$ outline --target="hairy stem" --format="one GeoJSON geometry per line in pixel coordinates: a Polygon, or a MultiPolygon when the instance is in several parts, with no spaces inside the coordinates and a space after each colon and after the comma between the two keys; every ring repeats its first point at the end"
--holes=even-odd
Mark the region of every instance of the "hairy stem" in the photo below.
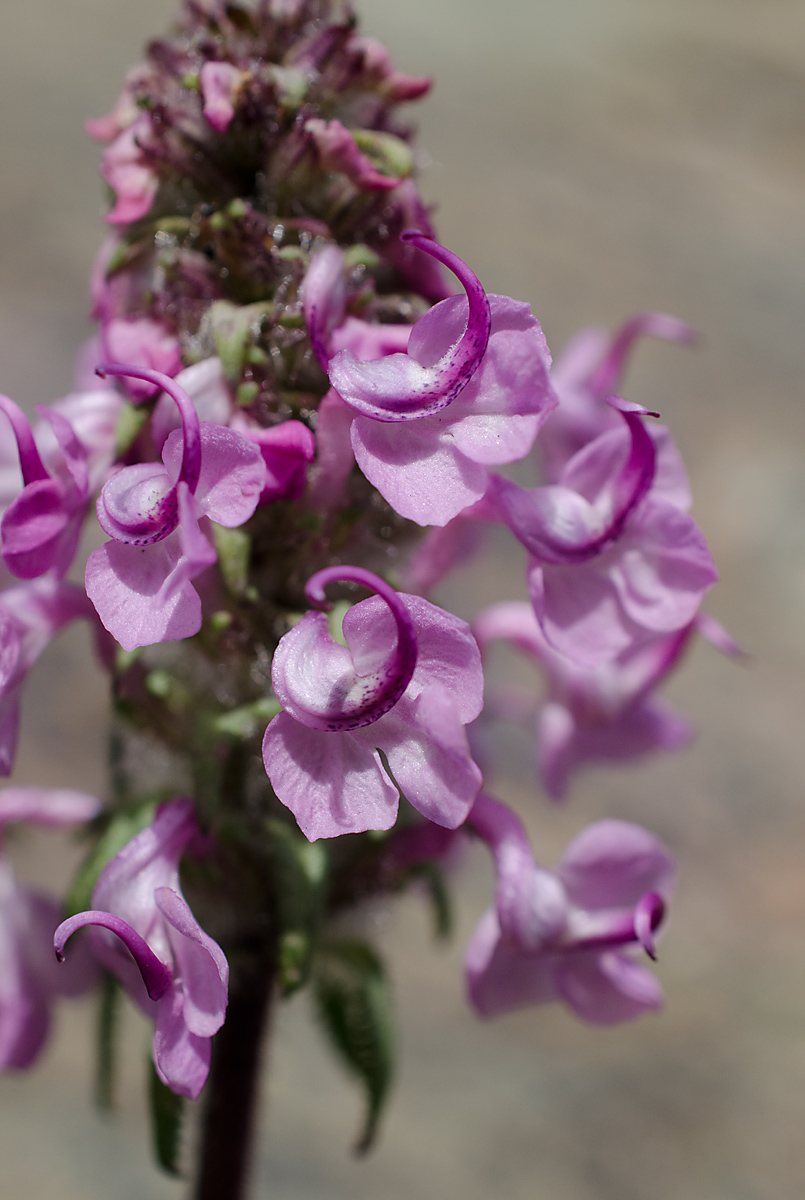
{"type": "Polygon", "coordinates": [[[193,1200],[246,1200],[258,1101],[262,1046],[268,1031],[276,978],[276,955],[264,953],[240,964],[231,987],[225,1024],[214,1038],[211,1071],[205,1091],[205,1105],[202,1121],[198,1173],[193,1200]]]}

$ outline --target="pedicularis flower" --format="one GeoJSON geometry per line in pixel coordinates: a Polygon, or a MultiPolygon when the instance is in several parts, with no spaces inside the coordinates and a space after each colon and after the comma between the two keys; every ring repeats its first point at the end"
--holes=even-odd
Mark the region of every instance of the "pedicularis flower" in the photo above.
{"type": "MultiPolygon", "coordinates": [[[[638,314],[612,336],[585,330],[553,365],[540,325],[524,300],[488,294],[469,263],[439,241],[419,192],[411,132],[397,106],[425,95],[431,81],[403,73],[340,0],[185,0],[175,34],[152,42],[108,115],[87,124],[105,148],[100,171],[112,191],[107,233],[90,277],[97,336],[80,353],[75,391],[30,420],[11,398],[0,400],[0,775],[12,770],[26,673],[59,630],[79,618],[89,621],[114,696],[113,787],[107,807],[71,792],[13,789],[0,794],[0,821],[88,822],[89,851],[54,942],[59,957],[74,932],[89,925],[60,975],[40,957],[61,914],[0,867],[0,1066],[27,1066],[43,1043],[52,997],[91,978],[93,954],[154,1022],[153,1057],[160,1081],[179,1095],[198,1097],[213,1063],[206,1129],[221,1176],[206,1178],[198,1194],[222,1196],[240,1178],[266,998],[312,982],[326,1031],[367,1088],[367,1146],[392,1074],[385,975],[377,950],[337,932],[344,910],[418,880],[433,900],[440,929],[446,927],[445,879],[469,833],[487,842],[496,864],[495,902],[474,933],[465,958],[469,1001],[483,1017],[555,998],[592,1023],[611,1024],[658,1008],[662,992],[638,956],[652,954],[675,874],[670,854],[648,831],[621,821],[598,821],[573,840],[555,873],[537,864],[518,817],[484,792],[477,754],[490,715],[536,723],[538,772],[548,795],[564,796],[579,766],[630,759],[687,742],[691,726],[654,694],[697,630],[732,654],[735,644],[699,607],[716,576],[674,440],[652,410],[622,395],[625,362],[638,335],[689,343],[693,331],[667,314],[638,314]],[[422,596],[481,548],[490,525],[521,551],[531,602],[499,602],[478,615],[473,627],[422,596]],[[483,715],[483,654],[503,638],[536,663],[546,683],[541,700],[497,687],[483,715]],[[533,455],[542,486],[525,488],[498,470],[533,455]],[[76,557],[84,523],[96,514],[99,528],[80,588],[76,557]],[[234,1019],[210,1054],[229,1003],[234,1019]]],[[[167,1154],[166,1105],[155,1085],[159,1146],[167,1154]]]]}

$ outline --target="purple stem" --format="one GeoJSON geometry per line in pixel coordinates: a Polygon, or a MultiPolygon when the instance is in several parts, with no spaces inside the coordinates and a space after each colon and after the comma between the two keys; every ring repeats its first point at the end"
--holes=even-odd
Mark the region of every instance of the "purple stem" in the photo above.
{"type": "Polygon", "coordinates": [[[183,431],[183,451],[182,462],[177,484],[183,482],[187,484],[191,494],[194,494],[199,481],[201,465],[201,446],[199,417],[193,403],[185,390],[170,377],[152,369],[117,363],[101,363],[96,368],[96,374],[103,378],[108,375],[137,378],[156,385],[170,395],[176,402],[181,416],[183,431]]]}
{"type": "Polygon", "coordinates": [[[587,386],[593,395],[603,398],[617,388],[626,363],[626,359],[637,337],[648,335],[665,340],[692,345],[698,340],[698,334],[691,326],[667,314],[649,312],[636,315],[624,324],[613,339],[606,357],[591,375],[587,386]]]}
{"type": "Polygon", "coordinates": [[[396,705],[410,682],[416,666],[418,651],[416,635],[411,615],[397,592],[381,578],[362,568],[346,565],[326,568],[313,575],[305,585],[305,593],[311,604],[318,608],[328,607],[324,590],[330,583],[348,581],[358,583],[379,595],[389,607],[397,629],[397,643],[387,662],[372,675],[365,677],[365,685],[359,701],[351,711],[340,714],[326,714],[316,726],[331,731],[346,731],[371,725],[396,705]]]}
{"type": "Polygon", "coordinates": [[[173,981],[173,973],[154,953],[143,938],[125,921],[105,911],[91,910],[74,915],[60,924],[54,934],[54,948],[58,962],[64,962],[64,948],[68,939],[80,928],[90,925],[98,926],[108,929],[122,940],[131,953],[139,970],[149,996],[152,1000],[157,1001],[166,993],[173,981]]]}
{"type": "Polygon", "coordinates": [[[7,396],[0,394],[0,408],[6,415],[11,425],[17,444],[23,481],[26,486],[36,481],[50,479],[49,475],[43,464],[34,440],[33,433],[28,419],[20,407],[7,396]]]}

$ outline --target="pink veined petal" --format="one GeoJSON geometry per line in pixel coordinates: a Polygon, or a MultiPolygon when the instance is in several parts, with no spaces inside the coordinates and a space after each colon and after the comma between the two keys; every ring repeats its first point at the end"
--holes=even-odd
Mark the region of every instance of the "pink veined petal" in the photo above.
{"type": "Polygon", "coordinates": [[[354,413],[341,399],[334,390],[330,389],[320,403],[316,428],[316,465],[311,487],[311,499],[317,506],[332,509],[338,505],[355,460],[350,436],[354,413]]]}
{"type": "Polygon", "coordinates": [[[567,847],[558,871],[573,904],[588,911],[611,908],[632,908],[646,893],[655,891],[667,897],[671,893],[675,877],[675,866],[672,856],[660,840],[646,830],[632,823],[610,819],[597,822],[585,828],[567,847]]]}
{"type": "Polygon", "coordinates": [[[211,1042],[209,1037],[201,1037],[191,1032],[185,1020],[183,992],[179,983],[175,983],[158,1004],[152,1046],[154,1064],[161,1081],[174,1092],[195,1100],[203,1088],[208,1075],[211,1058],[211,1042]]]}
{"type": "Polygon", "coordinates": [[[503,938],[495,911],[491,908],[481,919],[469,941],[465,955],[465,970],[469,1002],[480,1016],[487,1018],[529,1006],[548,1002],[557,998],[552,960],[548,955],[526,952],[503,938]]]}
{"type": "MultiPolygon", "coordinates": [[[[266,481],[266,468],[259,447],[239,433],[210,422],[202,422],[200,427],[201,445],[201,469],[195,492],[195,499],[202,512],[216,522],[229,528],[241,525],[253,515],[266,481]]],[[[184,439],[181,431],[174,431],[168,437],[163,448],[163,460],[172,479],[178,477],[183,455],[184,439]]]]}
{"type": "Polygon", "coordinates": [[[579,1017],[593,1024],[612,1025],[636,1018],[650,1011],[657,1011],[663,1004],[662,988],[650,971],[623,954],[612,951],[601,954],[564,955],[557,963],[555,973],[556,984],[559,994],[579,1017]]]}
{"type": "Polygon", "coordinates": [[[582,667],[594,669],[618,656],[643,634],[624,614],[617,591],[607,571],[608,564],[601,556],[588,562],[567,566],[530,564],[528,575],[529,592],[537,618],[550,645],[582,667]]]}
{"type": "Polygon", "coordinates": [[[342,350],[348,350],[359,360],[364,361],[381,358],[394,353],[401,353],[407,350],[412,329],[411,325],[376,323],[372,324],[349,315],[344,322],[333,330],[330,340],[333,355],[342,350]]]}
{"type": "Polygon", "coordinates": [[[670,632],[688,625],[695,617],[704,595],[717,580],[718,575],[705,539],[692,517],[668,504],[649,500],[636,515],[619,546],[611,568],[611,577],[625,612],[636,623],[653,632],[670,632]]]}
{"type": "Polygon", "coordinates": [[[391,828],[396,821],[399,799],[397,790],[388,778],[374,749],[361,743],[350,733],[332,733],[303,727],[286,713],[280,713],[268,726],[263,742],[263,757],[266,770],[277,797],[294,815],[302,831],[310,841],[373,829],[382,830],[391,828]]]}
{"type": "MultiPolygon", "coordinates": [[[[116,363],[123,363],[157,371],[172,378],[180,373],[183,365],[179,343],[162,324],[147,317],[133,319],[115,318],[102,325],[102,341],[105,358],[116,363]]],[[[159,394],[160,384],[131,377],[123,377],[123,387],[135,403],[159,394]]]]}
{"type": "Polygon", "coordinates": [[[124,225],[140,219],[148,213],[156,196],[159,181],[144,159],[139,139],[146,140],[151,132],[151,123],[149,114],[142,113],[118,135],[105,152],[101,167],[101,173],[116,194],[116,204],[105,219],[109,224],[124,225]]]}
{"type": "Polygon", "coordinates": [[[394,779],[410,803],[429,820],[448,828],[456,828],[465,821],[483,781],[480,770],[472,759],[465,729],[452,696],[440,684],[433,684],[411,702],[405,696],[393,710],[374,725],[355,732],[354,737],[384,752],[394,779]]]}
{"type": "Polygon", "coordinates": [[[8,787],[0,790],[0,826],[12,822],[24,821],[46,826],[59,826],[85,822],[93,819],[101,810],[101,800],[89,794],[68,789],[51,789],[31,787],[8,787]]]}
{"type": "Polygon", "coordinates": [[[201,602],[194,588],[187,581],[160,604],[159,599],[166,582],[180,559],[182,550],[176,533],[150,546],[127,546],[112,540],[89,554],[86,571],[86,590],[104,626],[126,651],[163,641],[180,640],[194,635],[201,628],[201,602]]]}
{"type": "Polygon", "coordinates": [[[174,977],[182,987],[185,1022],[190,1032],[201,1037],[211,1037],[223,1024],[227,1004],[229,969],[225,955],[216,942],[202,930],[185,901],[175,889],[161,886],[154,891],[155,904],[168,924],[168,933],[174,958],[174,977]]]}
{"type": "Polygon", "coordinates": [[[458,451],[449,435],[449,416],[445,415],[398,427],[359,416],[353,421],[351,435],[355,458],[364,475],[400,515],[423,525],[444,525],[463,510],[482,498],[487,488],[489,477],[486,467],[469,459],[458,451]],[[445,426],[446,436],[442,438],[434,427],[436,421],[445,426]]]}

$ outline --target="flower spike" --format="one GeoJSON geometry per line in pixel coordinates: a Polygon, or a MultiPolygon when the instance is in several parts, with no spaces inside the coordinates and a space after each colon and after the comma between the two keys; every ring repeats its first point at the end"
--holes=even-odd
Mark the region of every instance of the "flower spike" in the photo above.
{"type": "Polygon", "coordinates": [[[492,321],[489,301],[479,280],[463,261],[422,232],[409,229],[400,234],[401,242],[417,247],[449,267],[461,282],[467,293],[466,325],[463,331],[440,358],[429,363],[428,346],[421,347],[422,362],[410,354],[391,354],[379,360],[360,362],[347,349],[336,354],[329,366],[329,378],[336,391],[355,412],[381,422],[406,422],[430,416],[447,407],[460,393],[481,365],[489,342],[492,321]]]}
{"type": "Polygon", "coordinates": [[[274,658],[273,679],[275,691],[284,708],[298,721],[309,728],[337,732],[352,730],[372,725],[395,706],[411,681],[418,658],[417,640],[411,615],[396,591],[374,574],[361,568],[349,566],[334,566],[318,572],[308,580],[304,594],[318,609],[327,606],[324,590],[328,584],[338,581],[351,581],[369,588],[387,604],[396,625],[397,643],[390,655],[379,662],[371,651],[356,661],[349,651],[331,639],[323,613],[309,613],[280,643],[274,658]]]}

